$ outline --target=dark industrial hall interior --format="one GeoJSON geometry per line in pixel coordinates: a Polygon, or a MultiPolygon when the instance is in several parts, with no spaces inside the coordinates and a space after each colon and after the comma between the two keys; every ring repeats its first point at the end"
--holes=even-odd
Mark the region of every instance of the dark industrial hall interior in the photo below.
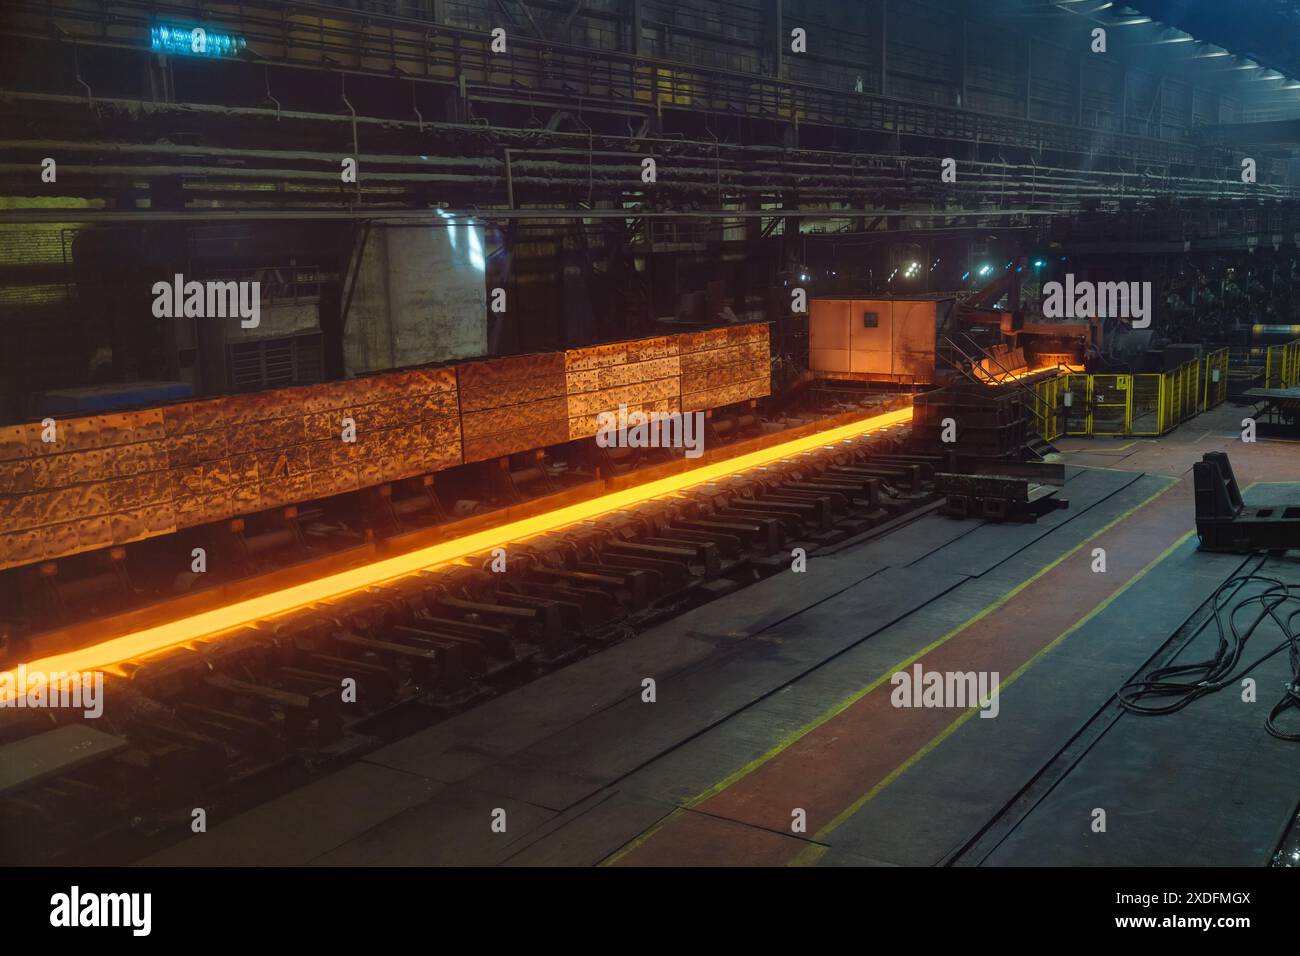
{"type": "Polygon", "coordinates": [[[0,16],[0,856],[5,867],[628,867],[1300,867],[1300,1],[1190,0],[5,0],[0,16]]]}

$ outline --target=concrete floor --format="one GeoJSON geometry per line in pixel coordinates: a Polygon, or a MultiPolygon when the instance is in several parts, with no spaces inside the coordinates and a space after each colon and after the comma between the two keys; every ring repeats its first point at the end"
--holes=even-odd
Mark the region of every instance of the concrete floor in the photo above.
{"type": "MultiPolygon", "coordinates": [[[[1239,441],[1240,408],[1226,405],[1157,440],[1062,440],[1069,506],[1031,525],[995,525],[926,515],[883,537],[817,555],[803,574],[781,573],[381,750],[352,766],[231,819],[149,859],[155,864],[495,865],[917,865],[1266,864],[1300,803],[1300,748],[1267,736],[1262,722],[1287,671],[1284,655],[1260,670],[1257,705],[1224,691],[1170,717],[1140,718],[1119,710],[1113,692],[1156,655],[1200,660],[1215,638],[1194,616],[1216,586],[1256,560],[1196,551],[1190,467],[1206,450],[1228,450],[1240,484],[1295,482],[1291,489],[1258,484],[1245,496],[1300,494],[1300,444],[1239,441]],[[996,671],[1001,686],[997,719],[981,719],[973,708],[894,708],[889,677],[918,663],[927,671],[996,671]],[[656,701],[642,701],[642,679],[656,680],[656,701]],[[1106,572],[1093,571],[1097,547],[1106,551],[1106,572]],[[1106,813],[1106,832],[1093,831],[1098,808],[1106,813]]],[[[1300,582],[1300,562],[1273,558],[1267,572],[1300,582]]]]}

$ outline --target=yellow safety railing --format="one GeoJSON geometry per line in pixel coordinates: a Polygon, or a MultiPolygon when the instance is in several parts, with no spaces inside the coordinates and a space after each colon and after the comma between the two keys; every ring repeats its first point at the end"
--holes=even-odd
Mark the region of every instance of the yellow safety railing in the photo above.
{"type": "Polygon", "coordinates": [[[1134,386],[1131,392],[1132,404],[1128,427],[1123,434],[1149,436],[1158,435],[1169,429],[1166,423],[1169,419],[1173,396],[1181,394],[1171,374],[1179,371],[1175,369],[1170,372],[1134,375],[1134,386]]]}
{"type": "Polygon", "coordinates": [[[1227,399],[1228,387],[1229,350],[1225,347],[1206,354],[1204,361],[1203,388],[1201,402],[1201,411],[1217,406],[1227,399]]]}
{"type": "Polygon", "coordinates": [[[1065,419],[1062,395],[1065,390],[1066,375],[1058,375],[1048,379],[1039,381],[1034,386],[1036,399],[1031,405],[1031,420],[1034,430],[1047,441],[1051,441],[1064,434],[1065,419]]]}
{"type": "Polygon", "coordinates": [[[1031,413],[1035,430],[1049,441],[1063,435],[1102,436],[1153,436],[1163,434],[1202,411],[1206,401],[1216,404],[1227,397],[1226,350],[1220,350],[1203,359],[1192,360],[1166,372],[1128,375],[1068,373],[1037,382],[1034,386],[1036,398],[1031,413]],[[1220,369],[1219,381],[1203,385],[1213,377],[1206,369],[1220,369]]]}
{"type": "Polygon", "coordinates": [[[1289,388],[1300,384],[1300,339],[1288,343],[1270,346],[1266,350],[1264,388],[1289,388]]]}

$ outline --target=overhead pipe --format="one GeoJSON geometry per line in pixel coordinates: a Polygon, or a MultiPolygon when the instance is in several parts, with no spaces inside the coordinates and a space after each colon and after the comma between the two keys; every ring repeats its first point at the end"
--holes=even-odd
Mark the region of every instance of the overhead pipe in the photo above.
{"type": "MultiPolygon", "coordinates": [[[[519,209],[478,208],[451,210],[376,208],[352,206],[344,208],[312,209],[210,208],[183,210],[136,209],[128,210],[46,209],[37,208],[6,210],[5,223],[100,223],[234,221],[339,221],[362,220],[380,224],[418,223],[422,225],[446,225],[451,218],[473,218],[481,220],[562,220],[578,218],[598,220],[621,219],[763,219],[775,216],[771,210],[706,210],[668,211],[591,208],[519,209]]],[[[857,208],[827,210],[815,209],[779,210],[781,216],[797,215],[807,219],[847,219],[874,216],[922,218],[967,218],[998,220],[1014,217],[1050,217],[1058,214],[1045,210],[1017,209],[995,210],[967,209],[936,211],[905,209],[857,208]]]]}
{"type": "MultiPolygon", "coordinates": [[[[726,185],[735,188],[747,182],[802,184],[812,175],[825,187],[842,186],[851,194],[873,188],[890,188],[899,185],[893,176],[854,174],[828,175],[810,164],[794,164],[794,172],[733,170],[724,171],[708,157],[679,157],[678,179],[713,180],[715,186],[726,185]]],[[[1057,173],[1034,176],[1030,180],[1000,181],[996,187],[984,181],[981,173],[968,174],[956,189],[957,194],[996,189],[1001,193],[1028,190],[1033,202],[1040,187],[1051,187],[1066,200],[1092,195],[1112,197],[1114,187],[1105,183],[1114,176],[1106,173],[1082,174],[1062,169],[1057,173]]],[[[49,151],[151,155],[193,155],[194,147],[171,144],[114,143],[59,140],[5,140],[0,145],[11,150],[29,150],[43,154],[49,151]]],[[[400,179],[404,176],[375,168],[385,165],[427,167],[431,165],[450,169],[505,170],[503,161],[482,157],[415,156],[403,154],[360,154],[357,159],[365,164],[372,178],[400,179]]],[[[334,161],[316,151],[207,146],[204,151],[207,155],[236,158],[301,160],[322,165],[334,161]]],[[[519,171],[563,179],[565,172],[577,171],[575,165],[558,162],[514,159],[521,150],[510,148],[512,174],[519,171]]],[[[639,165],[607,163],[586,165],[584,180],[590,188],[598,170],[603,184],[618,182],[609,175],[622,172],[631,177],[623,182],[638,186],[639,165]]],[[[1222,180],[1180,179],[1178,193],[1185,196],[1223,193],[1226,188],[1222,180]]],[[[1155,187],[1136,190],[1126,185],[1124,191],[1137,196],[1158,196],[1174,192],[1161,186],[1169,182],[1144,171],[1140,179],[1157,183],[1155,187]]],[[[1300,194],[1293,188],[1258,184],[1252,190],[1234,189],[1234,194],[1258,196],[1262,192],[1277,198],[1300,194]]],[[[296,170],[275,168],[273,172],[259,171],[261,175],[306,176],[296,170]]],[[[640,157],[637,153],[605,151],[598,155],[640,157]]],[[[935,182],[929,192],[936,196],[950,192],[935,182]]],[[[551,155],[568,154],[559,150],[526,150],[551,155]]],[[[200,172],[204,167],[185,167],[200,172]]],[[[220,174],[230,175],[224,167],[220,174]]]]}
{"type": "MultiPolygon", "coordinates": [[[[129,109],[144,109],[161,112],[207,112],[230,116],[289,118],[305,121],[341,122],[410,128],[422,133],[425,125],[432,131],[440,130],[475,133],[485,138],[498,140],[512,136],[534,140],[537,131],[510,127],[483,128],[451,123],[416,123],[381,117],[368,117],[355,114],[345,116],[297,111],[269,110],[253,107],[220,106],[200,103],[160,104],[134,98],[104,97],[97,102],[129,109]]],[[[763,165],[766,161],[760,158],[764,154],[774,154],[772,162],[787,166],[800,163],[798,156],[825,157],[832,161],[842,161],[845,154],[826,150],[790,149],[777,146],[737,146],[726,147],[744,154],[747,162],[755,166],[763,165]]],[[[667,137],[662,138],[624,137],[610,134],[602,136],[602,140],[644,143],[677,147],[694,147],[711,152],[715,145],[711,142],[667,137]]],[[[7,91],[0,93],[0,101],[10,100],[85,105],[79,98],[62,95],[7,91]]],[[[866,159],[878,162],[882,167],[896,165],[899,161],[929,163],[939,162],[938,157],[907,154],[856,154],[855,161],[866,159]]],[[[1130,175],[1121,171],[1092,171],[1060,167],[1037,167],[1039,171],[1051,170],[1067,176],[1090,172],[1109,177],[1122,177],[1130,175]]],[[[1033,167],[1007,162],[965,161],[968,166],[1000,171],[1004,169],[1027,170],[1033,167]]],[[[546,135],[558,138],[573,138],[590,143],[591,135],[557,130],[546,135]]],[[[531,144],[525,148],[533,152],[561,152],[563,147],[553,148],[531,144]]],[[[1180,182],[1195,178],[1179,177],[1180,182]]],[[[630,150],[629,155],[644,155],[630,150]]]]}

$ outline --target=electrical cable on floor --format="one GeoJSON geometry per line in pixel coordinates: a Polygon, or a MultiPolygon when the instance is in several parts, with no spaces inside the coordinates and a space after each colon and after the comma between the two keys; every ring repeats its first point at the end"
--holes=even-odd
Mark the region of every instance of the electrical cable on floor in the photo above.
{"type": "Polygon", "coordinates": [[[1284,650],[1289,652],[1292,675],[1282,698],[1271,710],[1266,720],[1266,728],[1271,735],[1282,740],[1300,742],[1300,732],[1288,733],[1279,728],[1278,721],[1282,714],[1290,710],[1300,711],[1300,635],[1293,627],[1293,622],[1300,613],[1300,589],[1294,590],[1280,580],[1254,573],[1231,577],[1216,590],[1212,599],[1213,614],[1218,634],[1218,645],[1214,656],[1203,662],[1171,665],[1155,669],[1148,676],[1130,681],[1116,694],[1120,703],[1127,711],[1144,715],[1160,715],[1177,712],[1199,698],[1236,684],[1254,669],[1284,650]],[[1247,643],[1266,619],[1273,621],[1285,636],[1282,642],[1254,661],[1239,668],[1247,643]],[[1251,582],[1268,584],[1262,592],[1232,603],[1224,598],[1225,592],[1239,588],[1251,582]],[[1244,629],[1238,628],[1237,617],[1245,609],[1253,606],[1259,609],[1244,629]],[[1163,699],[1164,703],[1148,702],[1163,699]]]}

